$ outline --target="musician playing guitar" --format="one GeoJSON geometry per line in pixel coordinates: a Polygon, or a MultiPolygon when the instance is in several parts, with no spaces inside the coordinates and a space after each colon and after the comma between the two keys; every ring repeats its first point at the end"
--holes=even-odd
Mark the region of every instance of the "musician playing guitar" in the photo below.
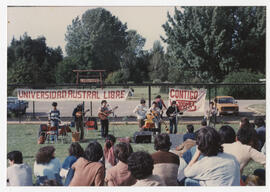
{"type": "Polygon", "coordinates": [[[79,132],[80,132],[80,140],[83,140],[84,138],[84,122],[83,118],[85,114],[85,113],[90,110],[88,110],[84,112],[83,111],[83,105],[81,104],[79,104],[73,111],[72,115],[74,118],[76,131],[79,132]]]}
{"type": "Polygon", "coordinates": [[[110,113],[112,113],[113,110],[110,110],[109,105],[108,107],[107,102],[106,100],[102,100],[101,103],[101,107],[99,109],[98,115],[100,119],[101,123],[101,136],[104,138],[106,138],[108,134],[109,124],[109,122],[108,117],[110,113]]]}
{"type": "Polygon", "coordinates": [[[152,105],[149,109],[147,113],[149,116],[149,114],[153,116],[153,118],[152,119],[155,124],[155,129],[156,127],[158,129],[158,133],[162,132],[161,131],[161,116],[160,111],[161,111],[159,107],[158,108],[158,104],[154,101],[153,103],[152,101],[152,105]]]}
{"type": "Polygon", "coordinates": [[[174,133],[175,135],[177,132],[177,114],[182,114],[184,113],[180,112],[176,104],[176,101],[172,101],[171,106],[167,109],[166,113],[169,118],[170,124],[170,134],[174,133]],[[174,126],[174,131],[173,129],[174,126]]]}

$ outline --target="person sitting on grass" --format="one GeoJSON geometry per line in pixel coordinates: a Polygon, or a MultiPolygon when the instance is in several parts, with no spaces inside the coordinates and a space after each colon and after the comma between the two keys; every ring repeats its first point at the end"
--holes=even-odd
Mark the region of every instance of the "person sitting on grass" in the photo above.
{"type": "Polygon", "coordinates": [[[154,162],[150,154],[146,152],[142,151],[140,151],[132,153],[128,159],[127,163],[128,165],[128,169],[131,173],[133,177],[137,179],[137,182],[132,186],[165,186],[165,184],[163,180],[158,176],[157,175],[153,175],[154,162]]]}
{"type": "MultiPolygon", "coordinates": [[[[74,163],[78,160],[77,159],[84,156],[84,151],[80,144],[77,142],[71,144],[68,150],[69,154],[69,155],[64,161],[62,165],[62,168],[60,172],[60,176],[64,178],[67,178],[67,176],[68,172],[73,164],[74,163]]],[[[66,183],[68,182],[69,184],[70,180],[66,179],[65,184],[65,185],[69,185],[66,183]]]]}
{"type": "Polygon", "coordinates": [[[32,171],[31,167],[26,164],[23,163],[23,157],[21,152],[19,151],[12,151],[7,154],[7,158],[10,166],[7,169],[7,185],[10,186],[31,186],[33,185],[32,180],[32,171]]]}
{"type": "Polygon", "coordinates": [[[239,128],[240,128],[245,125],[248,124],[250,124],[249,119],[246,117],[242,117],[240,120],[240,124],[239,128]]]}
{"type": "MultiPolygon", "coordinates": [[[[266,162],[266,156],[252,147],[254,142],[254,134],[256,134],[256,132],[250,124],[244,124],[238,131],[236,135],[236,139],[233,140],[236,142],[232,142],[232,137],[228,142],[228,139],[221,139],[224,140],[223,148],[226,153],[233,155],[237,159],[240,164],[240,170],[242,174],[244,167],[248,164],[251,159],[258,163],[265,166],[266,162]]],[[[233,134],[228,132],[232,132],[232,130],[230,131],[226,130],[227,133],[222,135],[223,138],[227,138],[235,136],[233,134]],[[228,135],[230,136],[225,136],[228,135]]]]}
{"type": "Polygon", "coordinates": [[[223,147],[221,146],[220,137],[218,133],[214,128],[210,127],[205,127],[200,129],[196,135],[196,140],[197,148],[195,153],[192,159],[184,170],[184,174],[187,178],[185,181],[185,185],[192,185],[215,186],[240,186],[240,167],[238,162],[235,157],[229,154],[223,152],[223,147]],[[198,160],[201,154],[205,155],[202,159],[198,160]]]}
{"type": "Polygon", "coordinates": [[[190,139],[195,140],[195,136],[194,129],[193,125],[189,124],[188,126],[187,124],[186,130],[187,128],[187,132],[188,133],[184,134],[183,139],[184,143],[187,139],[190,139]]]}
{"type": "Polygon", "coordinates": [[[114,151],[115,156],[118,161],[118,163],[113,167],[106,172],[105,182],[106,182],[108,186],[130,186],[136,183],[136,179],[133,177],[128,169],[127,160],[129,156],[133,153],[133,150],[130,144],[128,143],[121,142],[115,146],[114,151]]]}
{"type": "Polygon", "coordinates": [[[179,164],[179,158],[176,154],[169,152],[171,144],[169,135],[165,133],[163,133],[156,136],[154,142],[154,147],[157,152],[156,152],[151,155],[153,160],[154,160],[154,166],[153,173],[154,175],[158,175],[164,182],[167,186],[176,186],[178,185],[177,180],[177,176],[179,164]]]}
{"type": "Polygon", "coordinates": [[[104,151],[105,167],[107,169],[111,168],[111,167],[116,165],[115,157],[114,152],[114,145],[116,141],[116,140],[115,136],[109,134],[106,138],[105,140],[104,151]]]}
{"type": "Polygon", "coordinates": [[[62,184],[61,178],[59,172],[60,174],[61,165],[60,160],[57,158],[55,158],[55,148],[52,146],[46,146],[41,148],[40,148],[37,154],[36,155],[36,160],[34,164],[34,174],[37,178],[36,185],[42,185],[45,179],[55,179],[60,183],[62,184]]]}
{"type": "Polygon", "coordinates": [[[266,133],[265,122],[263,118],[261,117],[256,117],[254,122],[257,127],[256,129],[255,129],[258,135],[259,143],[259,148],[257,149],[261,150],[261,149],[264,145],[266,137],[266,133]]]}
{"type": "Polygon", "coordinates": [[[98,142],[94,141],[94,142],[89,143],[84,152],[84,157],[80,157],[72,166],[72,168],[74,171],[74,175],[69,185],[70,186],[102,186],[104,185],[104,181],[105,169],[104,164],[101,163],[100,160],[103,156],[103,152],[102,147],[98,142]]]}

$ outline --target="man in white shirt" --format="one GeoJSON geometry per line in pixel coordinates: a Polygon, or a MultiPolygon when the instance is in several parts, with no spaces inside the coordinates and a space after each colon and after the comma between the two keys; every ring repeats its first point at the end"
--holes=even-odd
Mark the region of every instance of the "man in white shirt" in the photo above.
{"type": "Polygon", "coordinates": [[[145,103],[146,103],[144,99],[141,99],[140,101],[140,105],[137,105],[135,109],[133,111],[137,116],[138,124],[140,130],[142,128],[144,124],[144,120],[146,119],[146,114],[148,109],[145,103]]]}
{"type": "Polygon", "coordinates": [[[12,151],[7,154],[7,158],[9,161],[10,166],[7,169],[7,185],[10,186],[31,186],[33,185],[32,180],[32,169],[27,164],[23,164],[23,160],[22,153],[19,151],[12,151]]]}

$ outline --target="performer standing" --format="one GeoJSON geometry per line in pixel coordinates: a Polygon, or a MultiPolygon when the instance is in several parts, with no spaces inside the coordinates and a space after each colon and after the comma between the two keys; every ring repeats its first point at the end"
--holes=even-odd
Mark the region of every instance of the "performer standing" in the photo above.
{"type": "Polygon", "coordinates": [[[175,135],[177,132],[177,114],[179,113],[181,114],[176,104],[176,101],[172,101],[171,106],[167,109],[166,113],[169,118],[170,124],[170,134],[174,133],[175,135]],[[174,130],[173,132],[173,128],[174,126],[174,130]]]}
{"type": "Polygon", "coordinates": [[[145,103],[146,103],[144,99],[141,99],[140,101],[140,105],[136,106],[136,107],[133,112],[137,115],[138,125],[140,130],[143,127],[145,118],[146,118],[146,114],[148,109],[145,103]]]}
{"type": "Polygon", "coordinates": [[[161,118],[160,109],[155,101],[154,101],[148,111],[147,114],[151,114],[153,115],[153,119],[152,119],[155,124],[155,128],[157,128],[158,129],[158,133],[162,132],[161,131],[161,122],[160,124],[161,118]]]}
{"type": "Polygon", "coordinates": [[[83,140],[84,136],[84,132],[83,119],[83,105],[81,104],[79,104],[73,111],[72,115],[74,118],[76,131],[79,132],[80,132],[80,140],[83,140]]]}
{"type": "Polygon", "coordinates": [[[61,121],[60,118],[60,112],[57,108],[57,103],[55,102],[52,103],[53,109],[49,112],[48,116],[48,120],[51,127],[56,127],[56,131],[55,131],[58,138],[58,131],[59,125],[61,121]]]}
{"type": "Polygon", "coordinates": [[[163,100],[160,95],[157,95],[155,98],[155,102],[156,102],[158,107],[160,108],[161,112],[161,117],[163,112],[163,110],[162,112],[163,108],[164,107],[167,111],[167,108],[163,100]]]}
{"type": "Polygon", "coordinates": [[[205,120],[207,121],[207,125],[210,126],[216,127],[215,126],[215,119],[217,112],[216,108],[214,104],[215,103],[211,101],[209,106],[209,110],[207,110],[205,120]]]}
{"type": "Polygon", "coordinates": [[[101,125],[101,136],[104,138],[106,138],[108,134],[109,124],[108,115],[109,115],[111,110],[110,110],[106,100],[102,100],[101,103],[101,107],[99,109],[98,115],[100,119],[101,125]]]}

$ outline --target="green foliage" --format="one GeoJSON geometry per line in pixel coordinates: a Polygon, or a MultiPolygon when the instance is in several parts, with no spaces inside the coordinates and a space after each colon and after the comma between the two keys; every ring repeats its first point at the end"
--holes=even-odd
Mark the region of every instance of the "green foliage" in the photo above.
{"type": "Polygon", "coordinates": [[[168,70],[168,66],[166,61],[165,63],[163,47],[161,45],[160,41],[155,41],[153,45],[153,48],[150,54],[149,67],[149,75],[151,80],[153,81],[159,79],[160,81],[164,81],[167,80],[168,70]]]}
{"type": "Polygon", "coordinates": [[[127,28],[126,24],[123,24],[117,17],[113,16],[110,12],[105,9],[101,8],[97,8],[95,9],[89,9],[83,14],[81,19],[77,18],[73,19],[72,24],[67,27],[67,31],[65,37],[66,43],[66,51],[68,56],[71,57],[77,61],[76,66],[77,68],[98,69],[104,69],[108,71],[106,72],[111,72],[120,68],[120,57],[123,53],[127,46],[126,38],[127,34],[126,30],[127,28]]]}
{"type": "Polygon", "coordinates": [[[168,20],[163,26],[166,34],[166,38],[162,37],[163,41],[168,44],[166,56],[170,72],[174,72],[174,76],[179,76],[172,79],[169,77],[169,81],[184,81],[183,71],[189,71],[193,78],[196,78],[202,82],[221,82],[225,76],[234,71],[241,69],[249,68],[253,71],[257,71],[265,73],[265,7],[182,7],[181,10],[175,9],[175,13],[173,17],[168,13],[168,20]]]}
{"type": "Polygon", "coordinates": [[[125,73],[121,70],[120,70],[113,72],[109,73],[108,77],[105,79],[105,83],[117,84],[118,83],[124,83],[126,82],[125,73]]]}
{"type": "MultiPolygon", "coordinates": [[[[265,86],[257,86],[259,85],[253,86],[245,86],[241,85],[243,86],[225,86],[221,88],[220,89],[220,93],[223,95],[227,95],[235,97],[237,99],[265,99],[265,86]]],[[[226,76],[224,80],[224,83],[258,83],[260,79],[264,79],[265,77],[264,75],[260,73],[256,74],[255,73],[248,70],[244,70],[244,71],[237,72],[233,72],[226,76]]]]}
{"type": "Polygon", "coordinates": [[[41,84],[50,84],[56,82],[55,73],[56,68],[58,62],[62,61],[62,51],[60,47],[55,49],[47,47],[46,43],[46,39],[44,37],[40,37],[36,39],[33,39],[25,33],[19,40],[13,39],[10,46],[8,48],[8,84],[30,84],[34,85],[41,84]]]}

